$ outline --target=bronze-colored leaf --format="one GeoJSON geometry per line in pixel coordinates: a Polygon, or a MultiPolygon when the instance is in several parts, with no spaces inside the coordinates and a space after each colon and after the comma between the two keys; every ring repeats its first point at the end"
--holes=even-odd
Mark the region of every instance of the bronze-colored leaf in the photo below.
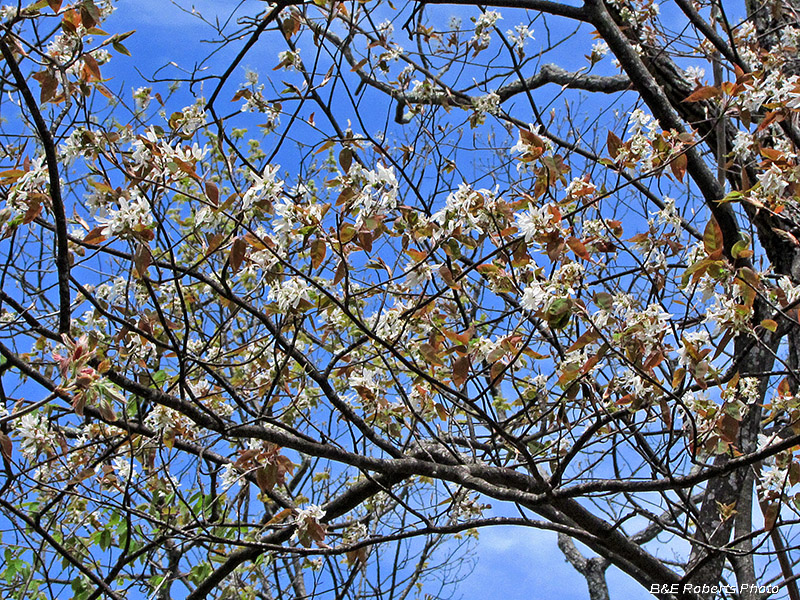
{"type": "Polygon", "coordinates": [[[322,265],[327,252],[327,245],[325,239],[318,238],[311,242],[311,254],[312,268],[317,269],[322,265]]]}
{"type": "Polygon", "coordinates": [[[13,447],[12,442],[8,435],[0,431],[0,452],[6,459],[10,459],[12,455],[13,447]]]}
{"type": "Polygon", "coordinates": [[[102,78],[100,70],[99,65],[94,57],[87,53],[83,55],[82,59],[84,63],[85,67],[86,79],[88,81],[101,81],[102,78]]]}
{"type": "Polygon", "coordinates": [[[453,369],[452,380],[455,387],[458,388],[462,387],[469,377],[470,365],[469,357],[465,355],[457,358],[453,363],[453,369]]]}
{"type": "Polygon", "coordinates": [[[205,182],[205,191],[206,195],[209,200],[214,206],[218,206],[219,202],[220,193],[219,188],[216,183],[209,181],[205,182]]]}
{"type": "Polygon", "coordinates": [[[607,146],[609,154],[612,158],[617,159],[619,152],[623,145],[622,141],[613,131],[609,130],[607,136],[607,146]]]}
{"type": "Polygon", "coordinates": [[[709,257],[710,258],[715,260],[721,258],[723,253],[723,236],[721,228],[714,217],[712,216],[706,226],[703,237],[703,242],[705,250],[709,257]]]}
{"type": "Polygon", "coordinates": [[[145,278],[148,269],[152,262],[152,256],[149,247],[141,243],[138,247],[134,256],[134,262],[135,274],[140,278],[145,278]]]}
{"type": "Polygon", "coordinates": [[[104,228],[102,227],[94,227],[84,238],[82,242],[86,244],[97,245],[101,243],[107,239],[106,237],[102,232],[104,228]]]}
{"type": "Polygon", "coordinates": [[[674,176],[682,183],[687,169],[688,163],[687,157],[685,153],[681,152],[670,161],[670,167],[674,176]]]}
{"type": "Polygon", "coordinates": [[[683,102],[690,103],[705,100],[719,96],[722,92],[719,88],[712,86],[701,86],[684,99],[683,102]]]}
{"type": "Polygon", "coordinates": [[[230,266],[233,273],[237,273],[240,269],[246,253],[247,243],[241,238],[237,236],[232,245],[229,257],[230,266]]]}
{"type": "Polygon", "coordinates": [[[58,80],[52,72],[48,70],[44,70],[33,74],[32,76],[40,85],[40,103],[44,104],[56,97],[58,86],[58,80]]]}

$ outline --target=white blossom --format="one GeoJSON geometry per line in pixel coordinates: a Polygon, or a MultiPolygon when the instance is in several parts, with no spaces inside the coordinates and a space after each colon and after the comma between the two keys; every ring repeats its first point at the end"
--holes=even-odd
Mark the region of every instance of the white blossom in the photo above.
{"type": "Polygon", "coordinates": [[[787,276],[782,276],[778,281],[778,285],[785,294],[787,302],[791,304],[800,300],[800,286],[795,286],[787,276]]]}
{"type": "MultiPolygon", "coordinates": [[[[501,347],[502,340],[492,340],[491,338],[483,337],[479,337],[475,342],[474,346],[476,353],[475,358],[480,361],[486,361],[491,354],[501,347]]],[[[526,306],[527,309],[535,313],[535,309],[526,306]]]]}
{"type": "Polygon", "coordinates": [[[585,196],[591,194],[596,190],[596,186],[590,182],[587,181],[583,178],[575,177],[565,189],[565,196],[568,198],[579,196],[585,196]]]}
{"type": "Polygon", "coordinates": [[[475,21],[475,32],[471,41],[479,47],[487,47],[491,39],[491,32],[497,21],[502,19],[502,16],[496,11],[489,10],[482,13],[475,21]]]}
{"type": "Polygon", "coordinates": [[[222,491],[226,491],[235,485],[238,485],[243,476],[230,462],[224,465],[221,475],[222,491]]]}
{"type": "Polygon", "coordinates": [[[361,522],[356,522],[346,528],[343,533],[342,541],[347,544],[351,544],[356,543],[367,538],[369,534],[369,532],[365,524],[361,522]]]}
{"type": "Polygon", "coordinates": [[[126,480],[133,479],[136,475],[136,470],[133,465],[128,459],[121,457],[116,457],[113,461],[113,468],[121,479],[126,480]]]}
{"type": "Polygon", "coordinates": [[[705,317],[707,322],[714,325],[714,333],[716,334],[725,328],[730,328],[736,332],[749,331],[749,320],[752,310],[738,304],[735,299],[717,294],[715,294],[713,304],[707,308],[705,317]]]}
{"type": "Polygon", "coordinates": [[[506,35],[508,39],[520,54],[523,52],[525,43],[530,39],[534,39],[534,34],[527,24],[520,24],[511,29],[506,30],[506,35]]]}
{"type": "Polygon", "coordinates": [[[299,50],[293,51],[287,50],[279,52],[278,57],[280,66],[281,66],[287,69],[299,69],[301,64],[301,58],[300,60],[299,50]]]}
{"type": "Polygon", "coordinates": [[[635,311],[629,311],[626,321],[626,331],[628,336],[639,341],[643,344],[645,354],[649,354],[659,346],[665,332],[668,331],[672,315],[659,304],[653,303],[643,310],[635,311]]]}
{"type": "Polygon", "coordinates": [[[412,260],[405,266],[406,283],[407,287],[412,288],[423,284],[432,279],[434,271],[439,269],[442,265],[441,263],[433,264],[425,262],[417,262],[412,260]]]}
{"type": "Polygon", "coordinates": [[[356,229],[360,228],[368,218],[385,215],[396,207],[398,202],[399,185],[393,167],[385,167],[381,164],[377,163],[374,170],[365,169],[359,165],[352,165],[349,175],[355,183],[361,183],[360,192],[353,200],[353,206],[358,208],[359,212],[355,224],[356,229]]]}
{"type": "Polygon", "coordinates": [[[546,310],[555,298],[550,295],[545,287],[539,282],[534,280],[524,289],[520,304],[521,307],[531,312],[536,312],[540,310],[546,310]]]}
{"type": "Polygon", "coordinates": [[[610,51],[608,44],[603,40],[598,40],[593,44],[591,53],[592,57],[595,61],[600,59],[607,55],[610,51]]]}
{"type": "Polygon", "coordinates": [[[283,192],[284,181],[277,178],[277,174],[280,169],[280,165],[267,165],[260,175],[252,172],[248,172],[248,176],[252,183],[242,197],[242,208],[246,211],[250,209],[255,203],[266,200],[272,202],[276,201],[283,192]]]}
{"type": "Polygon", "coordinates": [[[742,130],[738,130],[733,141],[731,152],[734,157],[744,161],[749,158],[753,150],[754,142],[754,137],[750,132],[742,130]]]}
{"type": "Polygon", "coordinates": [[[130,193],[130,199],[120,195],[118,209],[106,210],[107,215],[97,217],[97,221],[103,225],[102,234],[107,237],[115,235],[123,239],[132,237],[137,232],[150,227],[154,224],[154,220],[149,201],[134,188],[130,193]]]}
{"type": "Polygon", "coordinates": [[[18,7],[16,6],[5,5],[0,8],[0,20],[7,21],[12,19],[18,16],[19,12],[18,7]]]}
{"type": "Polygon", "coordinates": [[[267,298],[276,302],[280,311],[285,312],[297,308],[302,300],[310,301],[309,288],[305,281],[298,277],[292,277],[271,287],[267,298]]]}
{"type": "Polygon", "coordinates": [[[774,164],[772,164],[769,169],[759,175],[758,178],[761,185],[761,192],[767,195],[780,196],[788,184],[784,175],[778,166],[774,164]]]}
{"type": "Polygon", "coordinates": [[[473,109],[480,114],[498,114],[500,110],[500,96],[494,92],[473,98],[472,103],[473,109]]]}
{"type": "Polygon", "coordinates": [[[493,191],[487,189],[473,190],[468,183],[461,183],[456,191],[449,194],[446,200],[445,207],[435,213],[432,217],[442,228],[442,233],[446,235],[451,233],[459,227],[463,227],[468,231],[474,231],[483,232],[480,214],[476,215],[474,209],[485,204],[490,204],[495,201],[497,190],[493,191]]]}
{"type": "Polygon", "coordinates": [[[191,438],[197,433],[197,426],[190,418],[179,412],[160,404],[155,406],[145,418],[145,425],[150,428],[158,432],[173,431],[180,431],[185,436],[191,438]]]}
{"type": "Polygon", "coordinates": [[[525,238],[526,242],[532,242],[538,236],[554,231],[560,227],[560,223],[556,221],[551,210],[549,210],[549,205],[544,205],[538,208],[532,207],[526,211],[515,214],[515,221],[520,234],[525,238]]]}
{"type": "Polygon", "coordinates": [[[32,461],[36,460],[40,452],[47,451],[54,447],[57,438],[54,431],[51,430],[48,422],[44,414],[38,411],[33,411],[22,416],[16,423],[16,428],[21,438],[20,451],[28,460],[32,461]]]}
{"type": "Polygon", "coordinates": [[[780,490],[787,486],[788,486],[788,470],[774,465],[763,465],[761,471],[760,489],[765,490],[780,490]]]}
{"type": "Polygon", "coordinates": [[[702,80],[705,74],[705,70],[701,67],[692,65],[688,67],[685,72],[687,78],[696,81],[702,80]]]}
{"type": "Polygon", "coordinates": [[[8,195],[8,204],[15,208],[24,210],[27,206],[26,205],[28,194],[34,192],[44,192],[49,181],[48,169],[44,157],[40,156],[32,160],[29,169],[18,179],[8,195]]]}
{"type": "Polygon", "coordinates": [[[293,535],[293,539],[302,538],[308,534],[308,529],[312,523],[319,523],[325,516],[325,510],[318,505],[314,505],[312,504],[303,509],[298,510],[295,521],[296,529],[293,535]]]}
{"type": "Polygon", "coordinates": [[[658,223],[669,226],[679,232],[681,225],[681,219],[676,207],[676,199],[669,197],[665,197],[663,201],[664,203],[664,207],[655,213],[658,223]]]}
{"type": "Polygon", "coordinates": [[[704,330],[699,330],[694,332],[686,332],[683,336],[682,342],[678,350],[679,356],[679,364],[683,367],[687,368],[695,362],[692,355],[689,344],[698,352],[711,343],[710,334],[704,330]]]}
{"type": "Polygon", "coordinates": [[[365,389],[375,396],[383,395],[384,384],[381,380],[381,375],[379,371],[364,366],[360,370],[351,372],[348,378],[348,383],[351,388],[355,388],[360,387],[365,389]]]}

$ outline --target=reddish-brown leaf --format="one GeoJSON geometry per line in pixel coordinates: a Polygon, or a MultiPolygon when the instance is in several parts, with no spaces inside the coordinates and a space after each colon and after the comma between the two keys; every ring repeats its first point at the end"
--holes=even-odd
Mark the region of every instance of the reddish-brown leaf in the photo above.
{"type": "Polygon", "coordinates": [[[72,401],[72,406],[74,411],[78,416],[82,417],[84,414],[84,410],[86,402],[86,398],[84,393],[78,393],[73,396],[72,401]]]}
{"type": "Polygon", "coordinates": [[[492,385],[495,386],[499,384],[502,380],[506,370],[505,366],[502,362],[498,361],[498,362],[493,363],[490,369],[490,374],[492,385]]]}
{"type": "Polygon", "coordinates": [[[591,257],[588,252],[585,246],[581,241],[574,237],[567,238],[567,244],[571,250],[575,253],[575,255],[586,260],[591,260],[591,257]]]}
{"type": "Polygon", "coordinates": [[[333,282],[334,285],[338,284],[343,278],[346,272],[347,268],[345,261],[341,260],[338,265],[335,274],[333,282]]]}
{"type": "Polygon", "coordinates": [[[83,241],[85,244],[89,244],[96,245],[101,243],[107,239],[105,235],[102,232],[104,227],[95,227],[84,237],[83,241]]]}
{"type": "Polygon", "coordinates": [[[719,88],[712,86],[702,86],[693,92],[682,101],[688,103],[701,101],[704,100],[719,96],[721,92],[719,88]]]}
{"type": "Polygon", "coordinates": [[[13,447],[11,439],[4,433],[0,431],[0,452],[6,459],[10,459],[12,455],[13,447]]]}
{"type": "Polygon", "coordinates": [[[623,144],[622,140],[616,135],[613,131],[609,130],[607,136],[607,146],[609,154],[612,158],[616,159],[623,144]]]}
{"type": "Polygon", "coordinates": [[[784,121],[784,116],[782,112],[776,110],[767,112],[763,119],[756,130],[757,133],[764,130],[770,125],[776,122],[784,121]]]}
{"type": "Polygon", "coordinates": [[[439,269],[439,273],[446,284],[452,289],[460,289],[460,285],[454,278],[452,273],[448,267],[443,264],[439,269]]]}
{"type": "Polygon", "coordinates": [[[349,171],[352,165],[353,157],[353,153],[351,149],[345,147],[340,151],[339,156],[339,162],[341,166],[345,173],[349,173],[349,171]]]}
{"type": "Polygon", "coordinates": [[[327,249],[327,245],[324,239],[318,238],[311,242],[311,255],[312,267],[315,269],[319,268],[322,264],[326,255],[327,249]]]}
{"type": "Polygon", "coordinates": [[[39,82],[41,88],[40,93],[40,103],[45,103],[56,97],[58,86],[58,81],[53,73],[47,70],[32,74],[32,78],[39,82]]]}
{"type": "Polygon", "coordinates": [[[134,262],[135,274],[140,278],[144,278],[150,265],[152,262],[152,256],[149,247],[141,243],[137,249],[134,258],[134,262]]]}
{"type": "Polygon", "coordinates": [[[26,211],[23,217],[23,224],[28,224],[32,222],[41,214],[42,210],[42,203],[38,199],[30,200],[26,211]]]}
{"type": "Polygon", "coordinates": [[[209,181],[205,182],[205,189],[206,195],[209,200],[214,206],[218,206],[220,193],[219,188],[216,183],[209,181]]]}
{"type": "Polygon", "coordinates": [[[713,215],[707,224],[704,232],[703,241],[705,250],[710,259],[718,259],[722,257],[723,249],[723,235],[720,227],[713,215]]]}
{"type": "Polygon", "coordinates": [[[242,238],[238,237],[233,242],[230,253],[229,260],[232,272],[237,273],[240,269],[246,253],[247,243],[242,238]]]}
{"type": "Polygon", "coordinates": [[[270,465],[266,467],[260,467],[255,470],[256,483],[263,492],[267,492],[273,489],[276,482],[274,475],[274,466],[270,465]],[[269,472],[273,470],[273,474],[269,472]]]}
{"type": "Polygon", "coordinates": [[[85,73],[87,74],[86,81],[100,81],[102,78],[100,70],[99,65],[94,57],[87,53],[82,56],[85,67],[85,73]]]}
{"type": "Polygon", "coordinates": [[[80,11],[81,21],[86,28],[90,29],[97,25],[101,19],[100,13],[96,5],[90,0],[86,0],[81,4],[80,11]]]}
{"type": "Polygon", "coordinates": [[[363,231],[358,233],[358,245],[362,248],[367,252],[371,252],[373,245],[373,236],[372,232],[368,231],[363,231]]]}
{"type": "Polygon", "coordinates": [[[674,176],[682,183],[687,169],[688,161],[685,153],[679,153],[675,158],[671,160],[670,167],[674,176]]]}
{"type": "Polygon", "coordinates": [[[764,518],[764,528],[771,531],[774,527],[778,518],[780,503],[774,502],[776,503],[762,503],[762,511],[764,518]]]}
{"type": "Polygon", "coordinates": [[[455,387],[460,388],[467,380],[469,376],[470,364],[469,357],[465,355],[457,358],[453,363],[453,373],[452,380],[455,387]]]}

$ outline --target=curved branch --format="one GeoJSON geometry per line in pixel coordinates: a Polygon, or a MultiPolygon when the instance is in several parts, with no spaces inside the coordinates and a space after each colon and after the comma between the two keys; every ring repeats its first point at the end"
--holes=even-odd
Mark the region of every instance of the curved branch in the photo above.
{"type": "Polygon", "coordinates": [[[541,66],[536,74],[522,81],[518,80],[495,90],[501,101],[527,90],[533,90],[550,83],[561,85],[564,88],[585,90],[591,92],[612,93],[624,91],[630,88],[631,84],[630,79],[625,75],[603,76],[577,72],[570,72],[555,64],[548,63],[541,66]]]}
{"type": "MultiPolygon", "coordinates": [[[[546,0],[494,0],[482,4],[486,6],[514,8],[539,11],[556,16],[564,17],[585,22],[589,21],[588,15],[583,7],[578,7],[550,1],[546,0]]],[[[424,5],[431,4],[443,4],[475,6],[477,3],[473,0],[424,0],[420,3],[424,5]]]]}
{"type": "Polygon", "coordinates": [[[0,52],[8,65],[18,88],[32,117],[45,154],[56,231],[55,236],[56,240],[55,259],[58,280],[59,302],[59,333],[65,334],[70,332],[70,302],[69,279],[70,267],[68,246],[66,213],[62,196],[55,144],[37,103],[15,58],[5,39],[0,38],[0,52]]]}

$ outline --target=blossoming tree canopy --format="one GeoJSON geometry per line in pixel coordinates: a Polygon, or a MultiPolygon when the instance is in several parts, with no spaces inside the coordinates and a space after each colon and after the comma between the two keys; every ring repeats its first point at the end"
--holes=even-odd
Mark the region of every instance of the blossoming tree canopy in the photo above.
{"type": "Polygon", "coordinates": [[[359,598],[438,594],[463,578],[482,529],[503,526],[547,531],[593,599],[609,598],[607,571],[618,570],[658,597],[705,598],[723,590],[740,598],[796,597],[800,334],[799,4],[794,0],[710,1],[586,0],[582,3],[522,0],[512,8],[439,0],[403,3],[284,0],[202,10],[178,6],[203,34],[184,41],[169,64],[150,64],[141,48],[159,43],[159,36],[118,26],[138,19],[130,2],[40,0],[1,7],[0,242],[0,409],[2,596],[9,598],[359,598]]]}

